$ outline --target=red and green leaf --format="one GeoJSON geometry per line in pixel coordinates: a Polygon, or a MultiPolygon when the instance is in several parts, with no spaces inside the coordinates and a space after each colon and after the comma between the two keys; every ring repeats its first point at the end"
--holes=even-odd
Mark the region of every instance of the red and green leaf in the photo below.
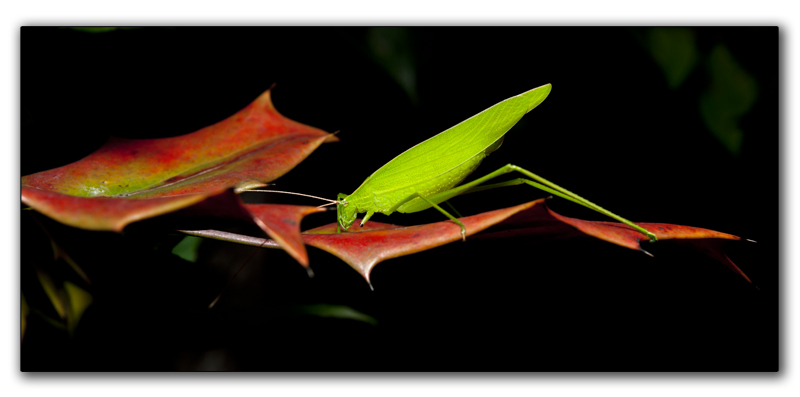
{"type": "Polygon", "coordinates": [[[22,186],[22,202],[26,205],[49,217],[67,225],[88,230],[109,231],[121,232],[124,227],[132,222],[153,217],[178,210],[207,199],[211,194],[202,194],[144,199],[127,199],[104,197],[91,198],[74,196],[52,191],[22,186]]]}
{"type": "Polygon", "coordinates": [[[303,160],[323,142],[338,140],[334,136],[323,131],[285,118],[276,111],[270,99],[270,91],[267,91],[248,106],[225,120],[192,133],[172,138],[134,140],[114,138],[92,154],[72,164],[23,177],[22,186],[82,197],[148,198],[215,192],[231,187],[241,190],[260,187],[286,173],[303,160]]]}
{"type": "Polygon", "coordinates": [[[334,136],[319,129],[290,120],[280,115],[274,107],[268,90],[242,110],[220,122],[189,134],[171,138],[134,140],[114,138],[92,154],[72,164],[22,177],[22,203],[62,223],[82,229],[120,232],[129,223],[182,210],[186,215],[210,211],[212,216],[237,218],[255,223],[286,248],[289,253],[305,266],[309,263],[299,235],[300,218],[316,209],[301,208],[257,207],[257,213],[251,215],[238,199],[231,198],[225,191],[232,188],[239,191],[263,186],[283,175],[302,161],[322,143],[339,140],[334,136]],[[212,198],[219,198],[211,203],[199,204],[212,198]],[[277,210],[269,215],[270,208],[277,210]]]}

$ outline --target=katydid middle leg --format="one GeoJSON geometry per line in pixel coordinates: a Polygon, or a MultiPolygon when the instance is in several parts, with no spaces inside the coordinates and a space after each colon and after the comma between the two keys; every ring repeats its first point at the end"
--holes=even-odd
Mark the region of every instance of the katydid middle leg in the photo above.
{"type": "Polygon", "coordinates": [[[497,187],[508,186],[525,183],[550,193],[582,205],[608,216],[629,226],[647,236],[651,242],[657,241],[655,234],[589,201],[576,194],[553,183],[527,170],[512,164],[508,164],[485,176],[455,188],[429,196],[426,201],[435,202],[441,202],[465,193],[479,191],[497,187]],[[496,184],[480,186],[483,183],[504,174],[516,171],[537,181],[536,182],[521,178],[511,181],[496,184]]]}
{"type": "MultiPolygon", "coordinates": [[[[414,193],[392,206],[392,207],[386,212],[390,214],[395,211],[404,204],[414,199],[419,198],[424,201],[432,207],[436,209],[447,217],[454,222],[460,226],[461,230],[462,241],[466,241],[466,229],[463,223],[443,209],[434,202],[425,197],[418,193],[414,193]]],[[[368,218],[366,216],[362,222],[362,226],[368,218]]]]}

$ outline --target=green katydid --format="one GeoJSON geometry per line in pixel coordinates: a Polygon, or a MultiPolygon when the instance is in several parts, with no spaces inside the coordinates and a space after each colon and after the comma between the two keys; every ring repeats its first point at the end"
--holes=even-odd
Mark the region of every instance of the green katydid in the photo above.
{"type": "Polygon", "coordinates": [[[463,240],[466,235],[466,229],[460,221],[438,205],[460,194],[498,187],[525,183],[607,215],[634,228],[649,237],[652,242],[658,240],[654,234],[543,178],[515,165],[509,164],[483,177],[466,184],[455,187],[476,168],[486,156],[500,147],[505,134],[527,113],[544,101],[551,90],[551,85],[547,84],[503,101],[405,151],[374,172],[351,195],[339,194],[337,205],[338,225],[347,230],[356,219],[358,213],[366,213],[361,222],[362,227],[376,213],[390,214],[394,212],[413,213],[433,207],[460,226],[463,240]],[[513,171],[519,172],[535,181],[520,178],[510,181],[487,185],[480,185],[498,176],[513,171]]]}
{"type": "Polygon", "coordinates": [[[658,240],[654,234],[615,214],[523,168],[509,164],[483,177],[460,186],[454,187],[475,170],[486,156],[500,147],[507,132],[527,113],[543,102],[551,90],[551,85],[547,84],[507,99],[428,139],[405,151],[374,172],[350,195],[340,194],[335,202],[328,200],[337,205],[337,221],[340,228],[348,229],[354,222],[359,213],[366,213],[361,222],[361,227],[376,213],[390,214],[394,212],[413,213],[433,207],[461,227],[462,241],[466,236],[466,229],[460,221],[437,204],[459,195],[498,187],[527,184],[592,209],[630,226],[649,237],[651,242],[658,240]],[[534,180],[519,178],[489,185],[480,185],[489,180],[514,170],[534,180]]]}

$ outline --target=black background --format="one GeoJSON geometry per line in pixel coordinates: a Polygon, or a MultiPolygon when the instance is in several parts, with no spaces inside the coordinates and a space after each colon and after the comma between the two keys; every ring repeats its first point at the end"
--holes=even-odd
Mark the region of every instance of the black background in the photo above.
{"type": "MultiPolygon", "coordinates": [[[[90,276],[93,301],[72,338],[32,314],[21,350],[22,370],[141,371],[216,369],[230,370],[323,371],[774,371],[778,369],[778,28],[692,28],[701,59],[681,86],[672,90],[647,46],[647,28],[280,28],[134,28],[98,33],[52,28],[22,28],[21,175],[69,164],[95,151],[111,135],[133,138],[152,138],[185,134],[216,122],[241,109],[272,84],[275,107],[286,117],[332,132],[338,130],[341,143],[325,144],[278,182],[276,188],[334,198],[337,193],[350,193],[372,172],[405,149],[506,98],[547,83],[554,84],[550,97],[509,132],[502,148],[486,159],[475,175],[481,176],[509,162],[527,168],[629,219],[697,226],[755,239],[759,243],[728,243],[727,253],[759,287],[760,291],[701,253],[662,243],[646,247],[656,258],[599,241],[585,240],[543,243],[523,239],[466,241],[382,263],[372,272],[373,292],[356,272],[332,255],[309,247],[313,279],[283,251],[259,251],[213,310],[204,309],[253,249],[223,242],[203,241],[197,263],[185,262],[160,248],[181,240],[179,236],[131,225],[122,235],[75,230],[38,217],[90,276]],[[724,46],[758,85],[757,102],[738,122],[745,135],[740,155],[731,154],[707,129],[697,103],[713,80],[706,58],[716,46],[724,46]],[[377,324],[296,314],[296,307],[314,304],[346,305],[376,318],[377,324]],[[406,91],[390,70],[405,61],[416,79],[406,91]],[[380,50],[381,39],[389,40],[388,59],[380,50]]],[[[28,303],[53,316],[29,263],[53,262],[48,240],[27,211],[22,214],[22,286],[28,303]]],[[[546,196],[533,188],[515,187],[456,198],[453,202],[464,215],[517,204],[546,196]]],[[[375,221],[410,224],[441,221],[439,213],[375,215],[375,221]]],[[[567,216],[603,220],[598,215],[556,198],[550,207],[567,216]]],[[[245,199],[316,205],[311,199],[250,195],[245,199]]],[[[307,217],[304,229],[334,221],[333,212],[307,217]]],[[[51,264],[53,270],[74,278],[63,264],[51,264]]]]}

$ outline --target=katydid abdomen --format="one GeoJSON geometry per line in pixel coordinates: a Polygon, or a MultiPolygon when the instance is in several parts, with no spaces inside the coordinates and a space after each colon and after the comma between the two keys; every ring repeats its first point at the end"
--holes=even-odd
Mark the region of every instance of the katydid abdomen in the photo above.
{"type": "MultiPolygon", "coordinates": [[[[462,181],[477,168],[480,163],[486,156],[482,153],[431,179],[408,184],[400,189],[396,188],[382,191],[378,190],[375,195],[375,211],[389,215],[389,210],[397,203],[385,199],[385,197],[401,197],[405,198],[417,193],[424,197],[428,197],[451,189],[462,181]],[[384,199],[377,199],[384,196],[384,199]]],[[[419,198],[415,198],[398,207],[396,211],[402,213],[411,213],[421,211],[432,207],[427,202],[419,198]]],[[[447,198],[435,201],[436,205],[445,200],[447,198]]]]}

